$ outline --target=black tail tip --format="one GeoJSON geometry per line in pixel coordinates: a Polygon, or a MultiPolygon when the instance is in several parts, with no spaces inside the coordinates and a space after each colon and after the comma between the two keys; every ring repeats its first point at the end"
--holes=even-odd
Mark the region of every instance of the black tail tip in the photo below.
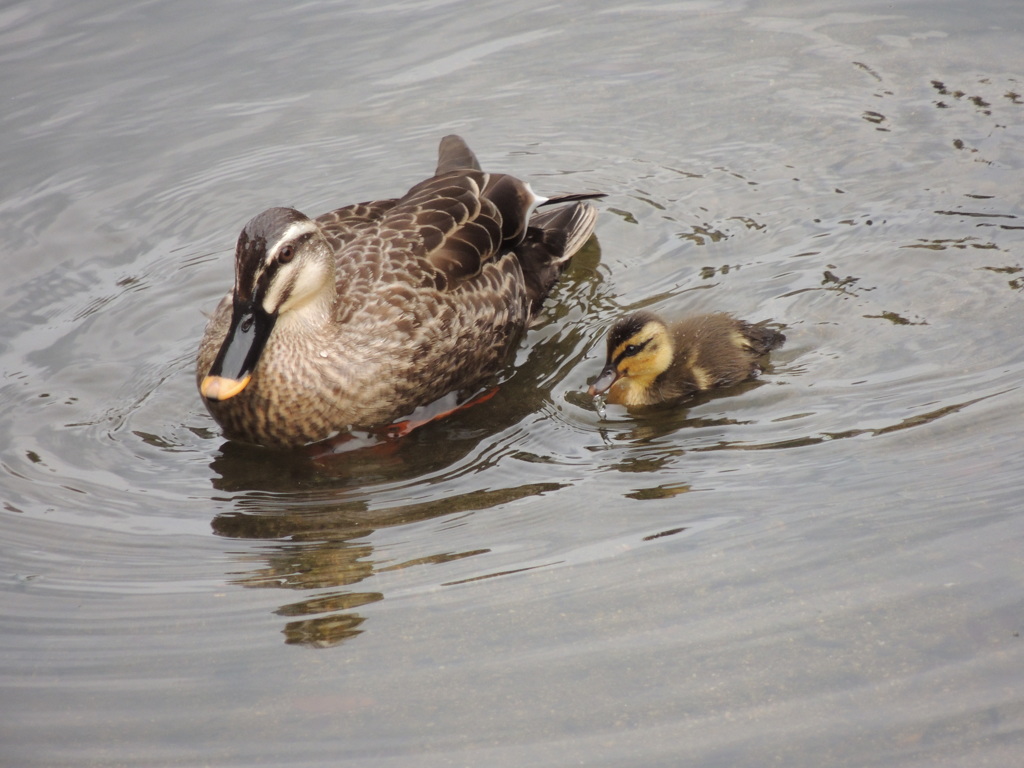
{"type": "Polygon", "coordinates": [[[557,196],[548,199],[538,205],[540,207],[564,203],[599,199],[607,197],[607,193],[580,193],[576,194],[572,194],[557,196]]]}

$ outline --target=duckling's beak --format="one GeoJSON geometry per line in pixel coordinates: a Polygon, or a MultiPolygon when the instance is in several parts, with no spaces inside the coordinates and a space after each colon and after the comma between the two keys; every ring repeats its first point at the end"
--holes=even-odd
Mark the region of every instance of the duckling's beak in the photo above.
{"type": "Polygon", "coordinates": [[[249,383],[253,372],[273,328],[276,318],[251,302],[243,303],[236,301],[233,310],[231,323],[222,346],[212,366],[200,385],[200,394],[208,400],[226,400],[240,393],[249,383]]]}
{"type": "Polygon", "coordinates": [[[588,389],[588,395],[593,397],[605,393],[620,378],[620,374],[613,364],[609,363],[604,368],[599,375],[596,381],[588,389]]]}

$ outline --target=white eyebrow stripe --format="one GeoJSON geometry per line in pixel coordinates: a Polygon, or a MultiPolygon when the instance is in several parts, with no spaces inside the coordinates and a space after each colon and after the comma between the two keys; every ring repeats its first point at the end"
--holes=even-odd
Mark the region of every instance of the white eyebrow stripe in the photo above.
{"type": "Polygon", "coordinates": [[[317,229],[316,224],[311,220],[293,222],[284,230],[272,248],[266,253],[265,263],[269,265],[275,257],[282,244],[294,241],[297,238],[305,234],[313,234],[317,229]]]}

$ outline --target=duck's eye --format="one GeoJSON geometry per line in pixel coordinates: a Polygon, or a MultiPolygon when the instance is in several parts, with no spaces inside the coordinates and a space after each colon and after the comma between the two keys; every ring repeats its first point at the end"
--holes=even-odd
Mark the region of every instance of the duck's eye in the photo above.
{"type": "Polygon", "coordinates": [[[627,356],[631,356],[637,354],[640,350],[640,346],[635,344],[630,344],[625,348],[624,353],[627,356]]]}
{"type": "Polygon", "coordinates": [[[286,264],[292,261],[294,257],[294,245],[288,244],[281,248],[278,254],[278,259],[279,263],[286,264]]]}

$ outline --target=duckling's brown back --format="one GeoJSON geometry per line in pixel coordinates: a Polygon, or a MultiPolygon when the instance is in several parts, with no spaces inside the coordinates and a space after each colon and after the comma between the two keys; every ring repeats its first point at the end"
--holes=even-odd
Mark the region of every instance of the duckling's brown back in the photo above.
{"type": "Polygon", "coordinates": [[[673,364],[665,376],[700,391],[730,385],[754,377],[760,372],[757,361],[760,356],[780,346],[786,340],[783,334],[761,323],[751,324],[736,319],[725,313],[713,313],[684,319],[674,326],[673,331],[676,353],[673,364]]]}

